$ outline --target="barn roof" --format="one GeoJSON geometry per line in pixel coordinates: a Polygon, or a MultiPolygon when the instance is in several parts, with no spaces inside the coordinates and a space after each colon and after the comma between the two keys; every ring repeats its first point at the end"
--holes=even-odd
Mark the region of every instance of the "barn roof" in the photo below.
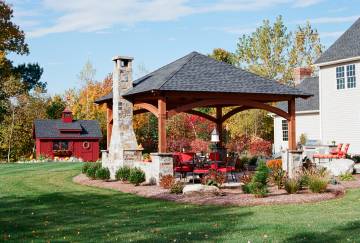
{"type": "MultiPolygon", "coordinates": [[[[195,52],[191,53],[146,75],[134,81],[134,87],[122,96],[129,97],[136,94],[154,91],[171,91],[194,92],[232,93],[245,94],[267,94],[290,95],[306,98],[311,96],[312,94],[280,83],[274,80],[268,79],[226,63],[218,61],[208,56],[195,52]]],[[[106,96],[102,97],[95,102],[102,103],[112,99],[112,92],[106,96]]]]}
{"type": "Polygon", "coordinates": [[[360,17],[355,23],[336,40],[320,57],[315,63],[316,64],[335,61],[360,56],[360,17]]]}
{"type": "Polygon", "coordinates": [[[58,138],[58,139],[71,137],[74,138],[102,138],[102,133],[98,121],[94,120],[75,120],[71,123],[64,123],[61,119],[53,120],[44,120],[46,119],[41,120],[39,119],[34,121],[34,134],[35,138],[58,138]],[[68,132],[64,133],[59,130],[80,130],[80,133],[70,133],[68,132]]]}
{"type": "MultiPolygon", "coordinates": [[[[307,111],[318,111],[319,109],[319,77],[308,77],[310,78],[305,78],[300,84],[296,86],[297,88],[302,90],[305,92],[309,92],[315,95],[307,99],[303,99],[297,98],[295,102],[296,106],[296,112],[307,111]]],[[[279,102],[277,106],[279,108],[287,112],[288,106],[287,102],[279,102]]]]}

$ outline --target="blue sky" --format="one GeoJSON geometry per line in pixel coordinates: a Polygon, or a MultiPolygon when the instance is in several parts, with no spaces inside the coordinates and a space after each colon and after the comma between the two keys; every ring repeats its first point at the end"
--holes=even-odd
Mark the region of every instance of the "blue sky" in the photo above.
{"type": "Polygon", "coordinates": [[[206,54],[219,47],[235,52],[238,38],[244,34],[249,34],[265,19],[272,21],[279,15],[283,16],[285,24],[290,30],[294,30],[297,25],[305,23],[307,19],[319,32],[322,43],[328,48],[360,15],[360,0],[199,0],[41,0],[4,0],[12,5],[14,9],[15,21],[26,33],[26,38],[30,48],[30,56],[10,56],[15,63],[32,62],[37,62],[45,69],[42,79],[48,83],[48,90],[50,94],[61,93],[70,88],[79,87],[78,75],[87,60],[91,61],[96,70],[96,79],[101,80],[112,71],[113,66],[111,58],[116,55],[134,56],[134,73],[135,78],[142,74],[142,68],[151,71],[187,54],[193,50],[206,54]]]}

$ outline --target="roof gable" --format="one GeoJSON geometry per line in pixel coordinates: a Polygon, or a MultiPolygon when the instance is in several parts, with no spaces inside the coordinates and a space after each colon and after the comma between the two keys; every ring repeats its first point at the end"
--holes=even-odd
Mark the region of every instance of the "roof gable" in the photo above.
{"type": "Polygon", "coordinates": [[[343,59],[351,58],[360,56],[360,17],[355,23],[336,40],[320,57],[320,58],[316,60],[315,64],[319,64],[322,63],[335,61],[343,59]]]}

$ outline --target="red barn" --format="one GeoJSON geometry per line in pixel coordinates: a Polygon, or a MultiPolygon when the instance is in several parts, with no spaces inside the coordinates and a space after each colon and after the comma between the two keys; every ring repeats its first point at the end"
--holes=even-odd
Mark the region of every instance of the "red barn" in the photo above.
{"type": "Polygon", "coordinates": [[[97,161],[99,157],[99,140],[103,137],[98,122],[94,120],[73,120],[71,110],[65,109],[62,114],[62,119],[52,120],[34,120],[33,136],[36,142],[36,153],[37,159],[41,154],[52,158],[57,157],[61,158],[70,157],[82,158],[85,161],[97,161]]]}

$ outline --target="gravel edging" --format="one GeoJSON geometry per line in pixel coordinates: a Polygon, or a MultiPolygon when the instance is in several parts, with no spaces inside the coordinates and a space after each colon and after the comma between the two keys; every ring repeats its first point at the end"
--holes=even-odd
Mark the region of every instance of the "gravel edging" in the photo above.
{"type": "Polygon", "coordinates": [[[210,195],[203,194],[187,196],[183,195],[170,194],[167,190],[157,186],[134,186],[131,184],[118,181],[110,181],[92,180],[88,178],[83,174],[73,177],[73,182],[83,185],[111,189],[122,192],[134,194],[145,197],[150,198],[166,200],[181,203],[187,203],[201,205],[245,206],[268,205],[298,204],[311,203],[334,199],[341,197],[345,194],[346,189],[355,188],[360,188],[360,175],[355,175],[356,181],[342,182],[338,185],[329,185],[326,193],[312,193],[307,190],[300,191],[299,193],[289,195],[283,189],[279,190],[275,187],[269,187],[270,192],[268,197],[260,198],[256,198],[250,194],[243,194],[240,189],[222,189],[223,195],[210,195]]]}

